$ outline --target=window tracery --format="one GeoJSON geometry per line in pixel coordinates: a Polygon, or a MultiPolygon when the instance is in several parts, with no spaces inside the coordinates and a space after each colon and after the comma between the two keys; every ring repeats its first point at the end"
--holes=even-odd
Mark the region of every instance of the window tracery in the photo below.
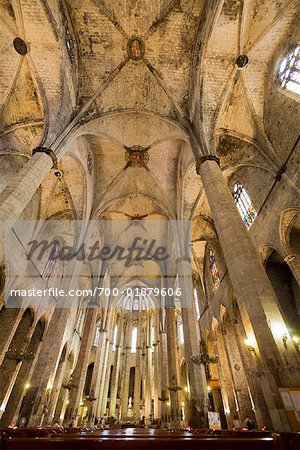
{"type": "Polygon", "coordinates": [[[300,95],[300,45],[299,45],[287,54],[282,60],[279,67],[278,72],[278,78],[280,83],[283,88],[300,95]]]}
{"type": "Polygon", "coordinates": [[[237,208],[243,220],[245,227],[249,230],[253,223],[257,215],[257,213],[245,189],[241,183],[237,182],[234,184],[233,195],[237,208]]]}

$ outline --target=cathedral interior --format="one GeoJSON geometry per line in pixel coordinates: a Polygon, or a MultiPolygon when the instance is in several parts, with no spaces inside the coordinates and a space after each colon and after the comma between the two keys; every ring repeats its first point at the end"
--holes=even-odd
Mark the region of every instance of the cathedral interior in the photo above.
{"type": "Polygon", "coordinates": [[[174,429],[234,429],[250,425],[259,430],[300,431],[300,53],[300,0],[0,0],[0,44],[2,56],[0,90],[0,238],[1,242],[0,289],[0,427],[114,427],[121,426],[174,429]],[[48,240],[41,257],[28,254],[28,241],[40,244],[46,235],[48,240]],[[94,241],[93,255],[83,251],[94,241]],[[107,256],[109,243],[119,246],[107,256]],[[127,260],[121,250],[132,251],[127,260]]]}

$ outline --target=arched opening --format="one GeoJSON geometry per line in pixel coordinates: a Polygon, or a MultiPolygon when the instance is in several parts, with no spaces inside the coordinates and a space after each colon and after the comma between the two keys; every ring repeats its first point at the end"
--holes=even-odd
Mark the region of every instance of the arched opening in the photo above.
{"type": "Polygon", "coordinates": [[[84,388],[83,393],[84,396],[88,396],[90,392],[92,379],[92,376],[94,368],[94,362],[93,362],[91,363],[90,363],[87,369],[87,371],[84,388]]]}
{"type": "Polygon", "coordinates": [[[295,279],[291,270],[278,252],[274,250],[269,257],[266,266],[266,271],[277,297],[278,301],[279,307],[286,322],[287,327],[291,335],[299,334],[300,328],[299,324],[300,320],[299,314],[300,308],[300,296],[299,287],[295,279]]]}

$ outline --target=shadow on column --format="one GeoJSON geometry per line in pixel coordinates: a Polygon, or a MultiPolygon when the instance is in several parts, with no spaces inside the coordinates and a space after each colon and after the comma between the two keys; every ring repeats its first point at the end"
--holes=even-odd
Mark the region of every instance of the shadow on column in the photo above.
{"type": "Polygon", "coordinates": [[[300,305],[300,290],[298,284],[295,279],[292,272],[279,253],[274,250],[268,258],[266,266],[266,271],[277,297],[278,302],[289,331],[292,335],[299,334],[300,330],[299,309],[296,307],[300,305]]]}
{"type": "MultiPolygon", "coordinates": [[[[12,423],[13,420],[21,400],[23,394],[26,389],[26,384],[30,370],[34,361],[33,359],[25,359],[22,363],[21,368],[17,377],[12,391],[5,411],[2,418],[2,425],[3,427],[7,426],[12,423]]],[[[42,338],[45,326],[45,323],[43,319],[41,319],[36,326],[28,347],[28,352],[33,354],[36,358],[36,353],[42,338]]],[[[22,404],[21,406],[19,417],[17,423],[18,423],[22,416],[23,418],[22,409],[22,404]]],[[[26,398],[26,393],[23,400],[23,402],[26,398]]]]}

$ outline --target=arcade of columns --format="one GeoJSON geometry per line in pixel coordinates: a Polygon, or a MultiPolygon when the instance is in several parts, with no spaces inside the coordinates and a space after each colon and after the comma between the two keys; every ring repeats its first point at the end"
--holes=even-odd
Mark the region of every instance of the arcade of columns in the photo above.
{"type": "MultiPolygon", "coordinates": [[[[72,319],[76,330],[76,319],[63,308],[55,308],[46,330],[42,319],[36,323],[29,309],[1,308],[1,384],[0,401],[3,427],[25,417],[27,424],[32,426],[52,424],[56,422],[68,424],[74,418],[77,423],[94,423],[95,418],[114,417],[122,421],[138,422],[144,416],[147,424],[153,419],[160,419],[178,426],[189,423],[201,427],[207,426],[207,409],[220,410],[225,425],[230,426],[235,415],[242,419],[247,416],[255,419],[258,425],[280,430],[289,430],[290,426],[279,392],[279,387],[299,386],[299,351],[290,339],[283,343],[275,339],[270,324],[275,323],[285,325],[273,288],[251,240],[242,222],[216,157],[210,155],[197,158],[197,171],[203,183],[237,302],[236,321],[230,320],[216,331],[213,342],[206,343],[209,354],[218,356],[217,362],[195,364],[190,357],[199,354],[200,331],[194,309],[181,308],[178,312],[174,305],[164,310],[148,305],[146,309],[127,310],[116,307],[86,308],[76,359],[69,351],[68,343],[62,345],[65,328],[72,319]],[[179,345],[177,325],[180,314],[183,326],[184,344],[179,345]],[[218,383],[211,386],[205,378],[205,372],[217,373],[218,383]],[[132,332],[134,326],[138,329],[136,351],[131,350],[132,332]],[[249,353],[244,344],[245,337],[253,343],[253,350],[249,353]],[[94,346],[97,323],[101,323],[98,332],[98,346],[94,346]],[[20,349],[17,356],[11,355],[15,348],[20,349]],[[115,342],[114,333],[116,325],[118,329],[115,342]],[[234,365],[241,368],[233,373],[234,365]]],[[[9,217],[17,219],[41,182],[51,168],[53,161],[46,153],[36,153],[1,194],[1,224],[9,217]]],[[[286,258],[296,279],[299,283],[299,261],[286,258]]],[[[196,285],[200,298],[203,294],[200,285],[196,285]]],[[[177,264],[190,264],[187,260],[177,264]]]]}

